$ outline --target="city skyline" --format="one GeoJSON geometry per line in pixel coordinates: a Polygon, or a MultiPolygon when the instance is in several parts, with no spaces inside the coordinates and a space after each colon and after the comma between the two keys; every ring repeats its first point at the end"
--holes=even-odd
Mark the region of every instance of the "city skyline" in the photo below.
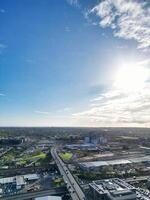
{"type": "Polygon", "coordinates": [[[97,0],[66,0],[39,0],[35,1],[25,0],[14,0],[13,2],[8,0],[0,0],[0,22],[1,26],[0,33],[0,126],[69,126],[128,127],[150,127],[150,60],[149,56],[150,50],[150,3],[146,0],[142,1],[138,0],[103,0],[98,2],[97,0]]]}

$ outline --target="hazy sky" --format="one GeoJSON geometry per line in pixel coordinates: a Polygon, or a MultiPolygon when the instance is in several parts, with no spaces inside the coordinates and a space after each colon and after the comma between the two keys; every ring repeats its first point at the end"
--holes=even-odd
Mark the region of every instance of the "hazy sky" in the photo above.
{"type": "Polygon", "coordinates": [[[139,126],[150,127],[150,5],[149,0],[82,0],[0,0],[0,126],[139,126]]]}

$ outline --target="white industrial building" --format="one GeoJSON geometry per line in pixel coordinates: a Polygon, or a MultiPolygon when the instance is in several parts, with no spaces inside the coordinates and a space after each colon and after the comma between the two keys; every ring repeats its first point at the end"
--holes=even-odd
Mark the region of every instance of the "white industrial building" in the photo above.
{"type": "Polygon", "coordinates": [[[79,165],[81,168],[81,169],[89,171],[92,170],[98,170],[102,168],[103,167],[111,165],[113,166],[116,165],[123,165],[128,164],[139,163],[143,162],[144,163],[150,163],[150,156],[146,156],[142,157],[129,159],[120,159],[105,161],[101,161],[85,162],[79,163],[79,165]]]}

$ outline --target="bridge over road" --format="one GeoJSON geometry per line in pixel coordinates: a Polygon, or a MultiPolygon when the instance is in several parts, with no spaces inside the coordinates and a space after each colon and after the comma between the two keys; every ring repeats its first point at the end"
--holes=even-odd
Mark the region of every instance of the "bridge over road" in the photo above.
{"type": "Polygon", "coordinates": [[[75,179],[64,162],[63,162],[59,156],[58,157],[57,151],[55,147],[54,146],[51,150],[51,152],[52,156],[56,163],[60,172],[63,177],[63,178],[66,183],[68,189],[70,193],[72,200],[84,200],[86,199],[84,194],[78,183],[77,183],[75,179]]]}

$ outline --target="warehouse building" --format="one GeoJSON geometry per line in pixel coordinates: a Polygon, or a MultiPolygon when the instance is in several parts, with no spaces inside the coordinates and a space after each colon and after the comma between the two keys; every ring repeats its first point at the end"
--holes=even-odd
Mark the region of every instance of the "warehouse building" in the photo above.
{"type": "Polygon", "coordinates": [[[80,168],[84,170],[90,171],[91,170],[99,170],[104,167],[111,165],[112,166],[118,165],[122,165],[138,163],[150,163],[150,156],[146,156],[142,157],[129,159],[120,159],[105,161],[101,161],[85,162],[79,163],[80,168]]]}

